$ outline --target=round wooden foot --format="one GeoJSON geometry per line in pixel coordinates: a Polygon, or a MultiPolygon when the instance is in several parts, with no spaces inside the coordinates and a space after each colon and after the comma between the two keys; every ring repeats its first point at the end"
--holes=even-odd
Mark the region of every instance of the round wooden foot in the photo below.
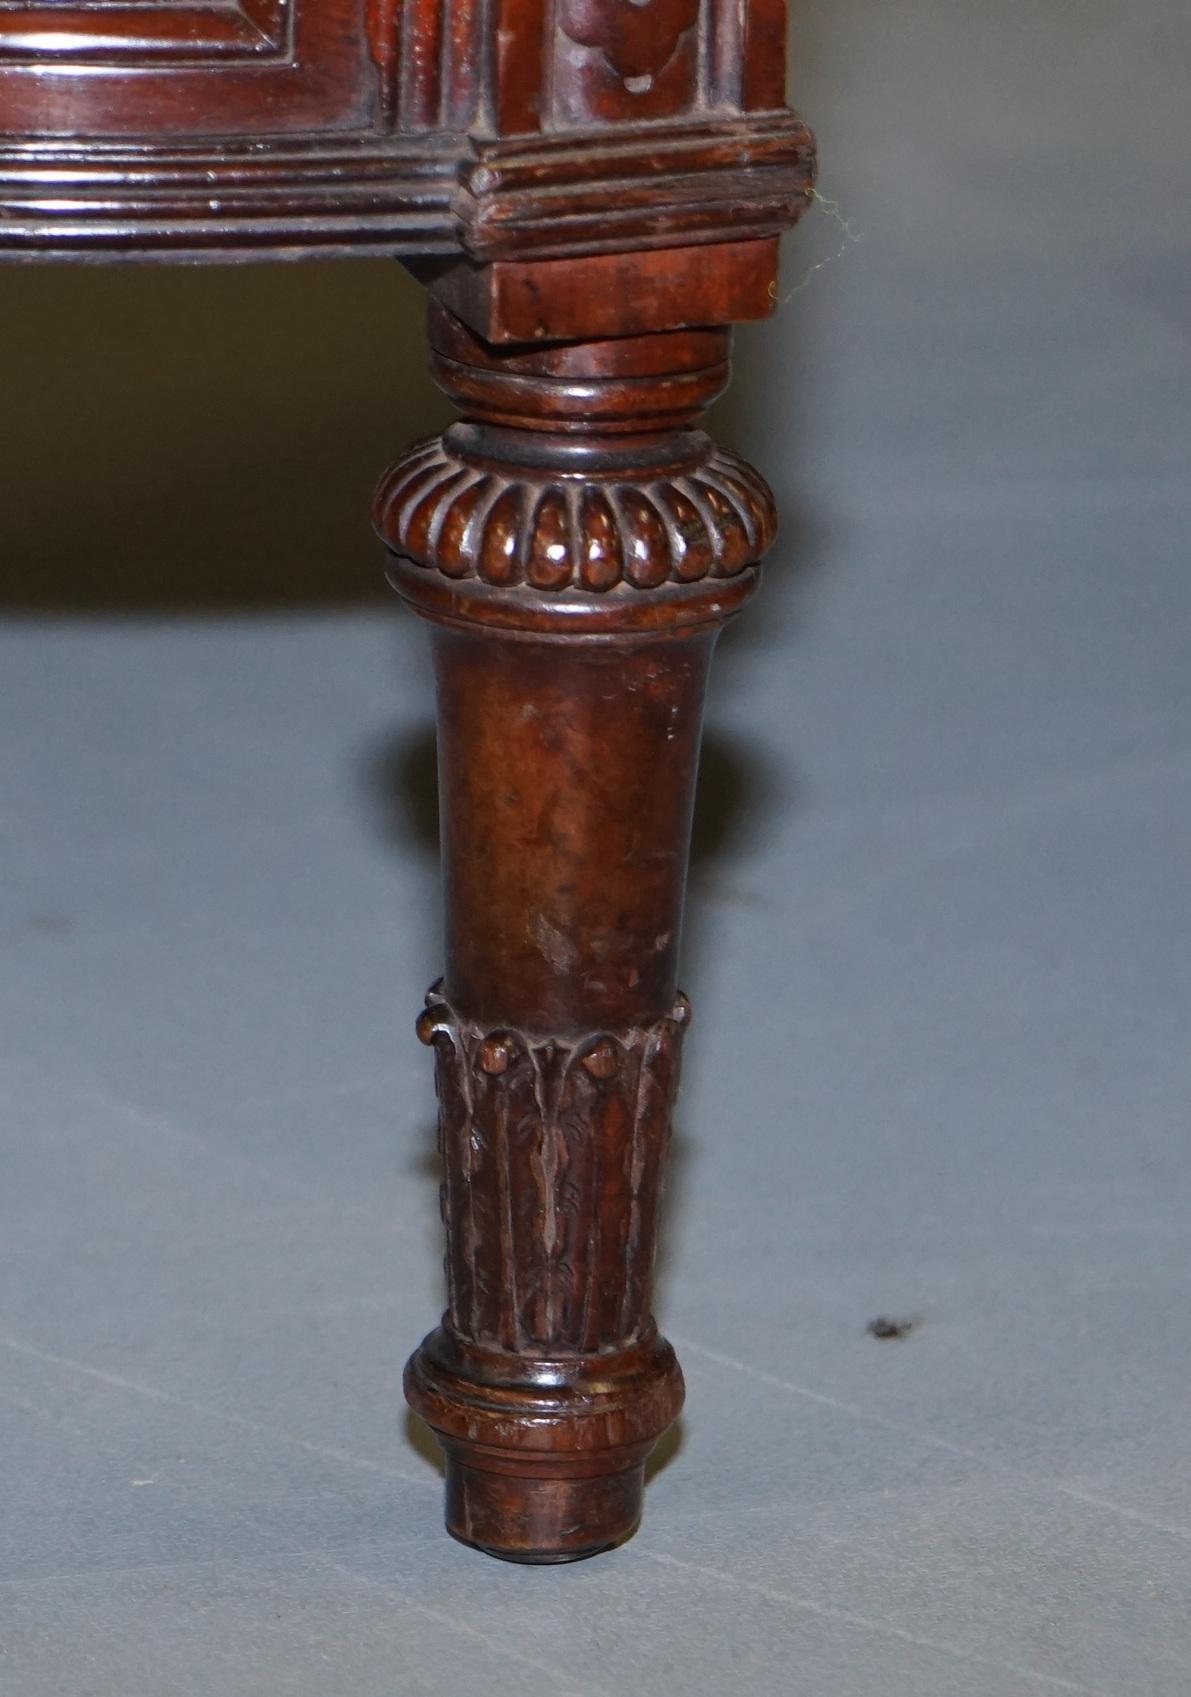
{"type": "Polygon", "coordinates": [[[655,1333],[632,1348],[600,1357],[532,1360],[475,1348],[442,1329],[429,1336],[408,1364],[406,1398],[438,1435],[446,1454],[448,1532],[461,1541],[505,1560],[542,1565],[583,1559],[625,1541],[641,1519],[645,1462],[659,1437],[677,1416],[683,1401],[683,1379],[671,1347],[655,1333]]]}
{"type": "Polygon", "coordinates": [[[447,1445],[446,1526],[453,1537],[499,1559],[529,1564],[555,1564],[585,1559],[622,1543],[637,1529],[642,1513],[645,1459],[640,1446],[623,1456],[586,1458],[587,1466],[633,1459],[627,1469],[584,1476],[563,1471],[541,1477],[542,1460],[537,1459],[538,1477],[510,1465],[508,1458],[473,1446],[447,1445]]]}

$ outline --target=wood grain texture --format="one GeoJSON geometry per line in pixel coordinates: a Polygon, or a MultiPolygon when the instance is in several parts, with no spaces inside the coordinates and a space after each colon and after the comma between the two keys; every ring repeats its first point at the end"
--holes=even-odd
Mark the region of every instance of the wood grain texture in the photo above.
{"type": "Polygon", "coordinates": [[[734,321],[764,318],[773,313],[778,299],[778,243],[773,237],[716,244],[711,263],[705,246],[652,248],[585,255],[569,259],[517,259],[432,261],[411,267],[430,288],[436,300],[491,344],[524,343],[616,336],[624,323],[624,299],[633,299],[633,322],[641,332],[728,316],[734,321]]]}

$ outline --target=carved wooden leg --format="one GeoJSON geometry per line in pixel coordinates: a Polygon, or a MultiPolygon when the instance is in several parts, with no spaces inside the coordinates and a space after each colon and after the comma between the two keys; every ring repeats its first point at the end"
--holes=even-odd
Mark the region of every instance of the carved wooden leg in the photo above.
{"type": "Polygon", "coordinates": [[[447,975],[431,992],[418,1030],[436,1052],[447,1237],[448,1311],[408,1364],[406,1395],[446,1448],[448,1530],[495,1555],[536,1563],[577,1559],[624,1539],[640,1519],[644,1460],[683,1403],[682,1375],[650,1312],[661,1175],[688,1007],[675,982],[705,673],[719,627],[752,593],[775,524],[770,494],[754,472],[713,445],[692,423],[728,380],[728,330],[673,331],[607,341],[495,350],[437,307],[431,311],[437,377],[466,415],[441,438],[415,447],[382,481],[375,511],[399,594],[431,621],[438,682],[447,923],[447,975]]]}

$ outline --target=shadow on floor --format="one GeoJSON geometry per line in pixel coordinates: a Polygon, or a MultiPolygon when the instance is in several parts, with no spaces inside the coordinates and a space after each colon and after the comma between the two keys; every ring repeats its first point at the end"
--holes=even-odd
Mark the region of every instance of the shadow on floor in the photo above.
{"type": "Polygon", "coordinates": [[[0,606],[28,612],[82,614],[237,611],[365,602],[385,595],[381,551],[368,525],[371,492],[382,470],[410,440],[442,427],[451,412],[427,373],[422,292],[395,261],[228,267],[13,267],[0,271],[0,363],[5,373],[5,403],[0,420],[0,529],[4,560],[0,606]]]}

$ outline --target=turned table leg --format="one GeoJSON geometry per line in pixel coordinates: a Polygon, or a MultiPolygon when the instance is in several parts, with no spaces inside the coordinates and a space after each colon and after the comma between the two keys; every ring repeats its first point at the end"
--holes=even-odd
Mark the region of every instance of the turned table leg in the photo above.
{"type": "Polygon", "coordinates": [[[407,1368],[407,1397],[445,1445],[448,1530],[497,1556],[536,1563],[577,1559],[624,1539],[640,1519],[645,1458],[683,1403],[681,1370],[652,1319],[652,1276],[662,1172],[688,1009],[676,973],[705,676],[718,629],[751,595],[775,525],[771,497],[756,473],[712,444],[693,422],[728,380],[728,330],[669,331],[605,341],[494,349],[437,306],[431,310],[436,376],[465,414],[442,438],[414,447],[382,480],[375,511],[399,594],[430,621],[437,674],[447,936],[445,978],[430,993],[418,1030],[437,1055],[448,1309],[407,1368]]]}

